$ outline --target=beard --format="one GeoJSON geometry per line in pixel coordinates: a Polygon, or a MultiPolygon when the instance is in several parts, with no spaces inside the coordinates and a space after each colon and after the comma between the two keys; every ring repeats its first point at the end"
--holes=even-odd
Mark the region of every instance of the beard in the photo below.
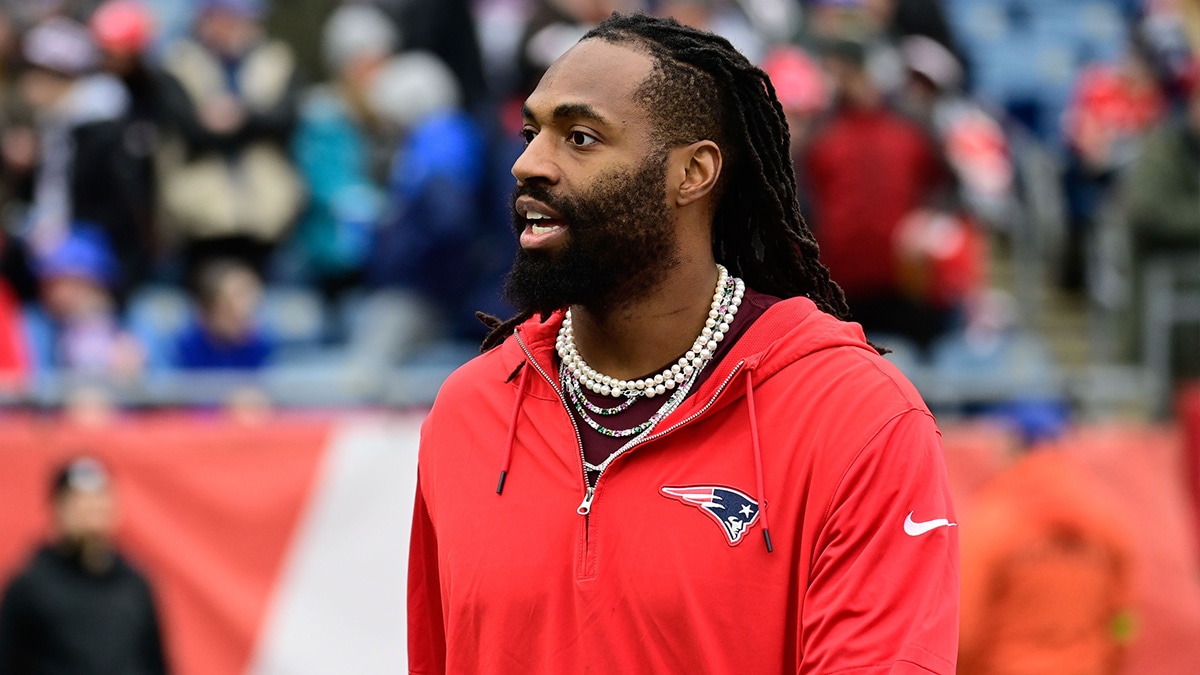
{"type": "MultiPolygon", "coordinates": [[[[519,310],[545,314],[569,305],[583,305],[600,316],[647,296],[679,262],[674,227],[666,198],[666,152],[653,153],[633,171],[621,170],[599,176],[590,189],[576,196],[556,196],[540,182],[518,187],[512,197],[529,196],[540,201],[558,213],[567,229],[565,246],[554,252],[519,249],[512,268],[505,279],[504,298],[519,310]]],[[[525,228],[526,220],[514,211],[512,223],[518,237],[525,228]]]]}

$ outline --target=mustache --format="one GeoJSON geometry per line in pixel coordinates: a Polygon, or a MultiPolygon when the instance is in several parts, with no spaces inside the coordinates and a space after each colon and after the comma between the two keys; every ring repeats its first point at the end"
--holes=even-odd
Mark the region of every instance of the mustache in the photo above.
{"type": "Polygon", "coordinates": [[[570,211],[570,206],[553,195],[547,186],[536,183],[515,187],[510,200],[510,207],[514,216],[518,215],[516,209],[516,201],[523,197],[528,197],[536,200],[565,216],[565,211],[570,211]]]}
{"type": "Polygon", "coordinates": [[[514,189],[510,203],[510,212],[512,220],[512,229],[518,237],[526,226],[526,219],[516,210],[516,201],[524,196],[537,200],[559,215],[562,223],[568,226],[582,225],[584,221],[579,218],[579,203],[569,198],[556,197],[546,185],[539,183],[531,183],[522,186],[518,186],[514,189]]]}

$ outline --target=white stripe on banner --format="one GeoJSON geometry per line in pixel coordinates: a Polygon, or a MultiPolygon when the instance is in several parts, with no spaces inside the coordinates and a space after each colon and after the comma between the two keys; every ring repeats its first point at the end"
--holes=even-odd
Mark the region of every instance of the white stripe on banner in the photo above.
{"type": "Polygon", "coordinates": [[[334,435],[318,483],[292,545],[248,671],[249,675],[328,675],[332,673],[352,673],[356,675],[391,674],[407,672],[405,604],[407,555],[415,483],[420,417],[386,422],[362,421],[344,424],[334,435]]]}

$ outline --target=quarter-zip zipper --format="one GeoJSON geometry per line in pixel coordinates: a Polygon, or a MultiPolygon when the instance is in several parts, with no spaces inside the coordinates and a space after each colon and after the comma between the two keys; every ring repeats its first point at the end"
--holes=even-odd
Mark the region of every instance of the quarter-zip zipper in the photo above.
{"type": "Polygon", "coordinates": [[[586,456],[584,452],[582,438],[578,425],[563,392],[535,359],[519,333],[514,333],[517,341],[525,355],[528,363],[537,371],[556,393],[570,421],[575,434],[580,461],[581,476],[585,491],[583,499],[575,511],[584,518],[583,549],[580,572],[583,576],[590,576],[588,561],[591,546],[590,515],[599,482],[608,468],[615,459],[638,445],[658,438],[696,419],[712,407],[745,363],[742,359],[734,366],[706,404],[688,417],[659,432],[644,437],[640,436],[636,437],[616,451],[601,464],[594,482],[588,481],[586,456]]]}
{"type": "MultiPolygon", "coordinates": [[[[591,505],[594,499],[595,489],[593,486],[587,486],[584,499],[577,509],[578,514],[586,516],[590,514],[591,505]]],[[[586,471],[585,473],[585,482],[586,480],[586,471]]]]}
{"type": "MultiPolygon", "coordinates": [[[[578,509],[578,513],[585,515],[592,512],[592,502],[595,497],[595,491],[600,487],[600,480],[613,462],[622,455],[642,444],[659,438],[675,430],[701,416],[720,398],[725,389],[745,363],[744,360],[739,360],[718,388],[713,393],[713,397],[697,411],[662,430],[648,436],[635,436],[600,463],[599,469],[596,473],[595,483],[589,487],[587,493],[583,498],[583,502],[578,509]]],[[[583,481],[587,484],[587,471],[584,467],[583,481]]],[[[575,416],[571,416],[571,422],[575,422],[575,416]]]]}

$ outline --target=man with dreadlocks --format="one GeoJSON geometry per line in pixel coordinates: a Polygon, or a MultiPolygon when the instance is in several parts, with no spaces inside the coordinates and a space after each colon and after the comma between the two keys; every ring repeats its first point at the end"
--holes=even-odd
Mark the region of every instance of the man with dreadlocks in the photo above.
{"type": "Polygon", "coordinates": [[[409,567],[409,673],[805,673],[954,673],[957,637],[958,577],[957,535],[937,428],[915,389],[867,342],[819,260],[817,248],[798,211],[784,116],[768,78],[722,39],[668,20],[614,14],[552,65],[524,106],[526,150],[515,163],[514,221],[522,247],[506,282],[507,297],[522,311],[485,340],[484,353],[449,377],[423,427],[409,567]]]}

